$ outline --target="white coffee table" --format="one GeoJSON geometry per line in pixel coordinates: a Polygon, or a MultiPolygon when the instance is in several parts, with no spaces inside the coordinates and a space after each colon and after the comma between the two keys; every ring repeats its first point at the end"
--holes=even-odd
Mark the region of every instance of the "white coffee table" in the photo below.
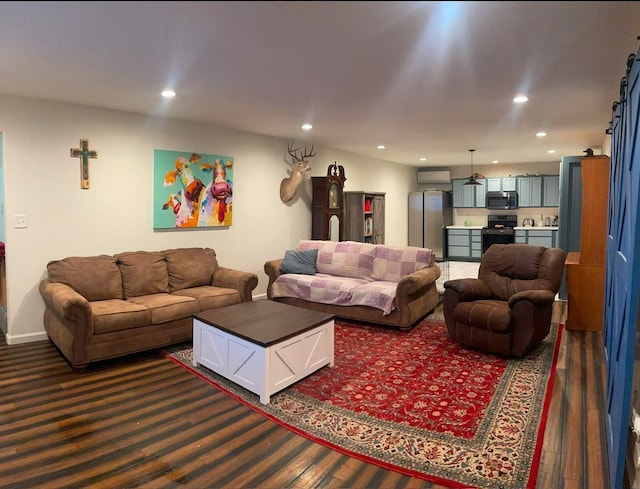
{"type": "Polygon", "coordinates": [[[258,395],[262,404],[268,404],[272,395],[326,365],[334,366],[334,316],[264,299],[202,312],[193,316],[193,366],[201,365],[258,395]]]}

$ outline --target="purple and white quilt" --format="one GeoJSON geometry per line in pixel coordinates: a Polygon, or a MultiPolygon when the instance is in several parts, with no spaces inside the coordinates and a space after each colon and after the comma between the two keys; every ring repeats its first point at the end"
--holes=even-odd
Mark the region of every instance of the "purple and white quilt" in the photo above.
{"type": "Polygon", "coordinates": [[[423,268],[431,266],[431,250],[417,247],[398,247],[355,242],[336,242],[309,240],[300,240],[297,250],[318,249],[318,256],[316,265],[317,275],[287,274],[280,275],[272,284],[272,297],[294,297],[314,302],[350,306],[369,306],[382,310],[384,315],[390,314],[396,308],[395,297],[398,280],[423,268]]]}

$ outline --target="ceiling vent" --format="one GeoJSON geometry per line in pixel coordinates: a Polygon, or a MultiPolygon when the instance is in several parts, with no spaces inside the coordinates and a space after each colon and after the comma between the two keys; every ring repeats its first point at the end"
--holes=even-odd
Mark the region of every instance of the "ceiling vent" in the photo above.
{"type": "Polygon", "coordinates": [[[446,170],[444,171],[435,171],[417,170],[417,184],[450,184],[451,182],[450,171],[446,170]]]}

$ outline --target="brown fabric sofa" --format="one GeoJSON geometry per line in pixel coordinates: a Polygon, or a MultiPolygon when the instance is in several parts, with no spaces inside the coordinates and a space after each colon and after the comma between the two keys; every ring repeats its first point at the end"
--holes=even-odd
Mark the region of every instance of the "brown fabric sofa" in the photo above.
{"type": "Polygon", "coordinates": [[[252,291],[257,286],[258,278],[255,274],[219,266],[215,251],[209,248],[178,248],[155,252],[141,251],[85,257],[70,257],[49,262],[47,266],[48,276],[40,282],[39,289],[45,304],[44,327],[49,337],[74,369],[84,369],[88,363],[191,340],[192,336],[192,315],[201,311],[222,307],[252,300],[252,291]]]}
{"type": "Polygon", "coordinates": [[[435,285],[442,271],[435,263],[433,252],[425,248],[388,246],[347,241],[339,242],[316,240],[301,240],[296,249],[289,252],[307,252],[317,250],[316,265],[307,273],[283,273],[283,263],[288,257],[266,261],[263,268],[269,279],[267,294],[268,299],[331,314],[343,318],[394,327],[404,330],[409,329],[434,310],[441,300],[435,285]]]}
{"type": "Polygon", "coordinates": [[[477,278],[466,278],[447,281],[444,285],[443,309],[449,336],[467,346],[506,357],[523,357],[549,334],[555,296],[559,289],[564,267],[565,251],[559,248],[547,248],[540,246],[524,244],[493,244],[483,255],[477,278]]]}

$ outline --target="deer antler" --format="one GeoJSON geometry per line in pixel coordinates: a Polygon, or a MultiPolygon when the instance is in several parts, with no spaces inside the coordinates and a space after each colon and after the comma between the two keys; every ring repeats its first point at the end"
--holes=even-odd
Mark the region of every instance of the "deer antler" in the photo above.
{"type": "Polygon", "coordinates": [[[300,157],[297,156],[297,152],[299,151],[299,148],[293,148],[293,143],[288,143],[288,154],[292,157],[297,161],[301,162],[305,160],[305,158],[313,157],[315,156],[313,144],[311,147],[311,149],[308,154],[307,152],[306,144],[304,149],[304,153],[301,153],[300,157]]]}

